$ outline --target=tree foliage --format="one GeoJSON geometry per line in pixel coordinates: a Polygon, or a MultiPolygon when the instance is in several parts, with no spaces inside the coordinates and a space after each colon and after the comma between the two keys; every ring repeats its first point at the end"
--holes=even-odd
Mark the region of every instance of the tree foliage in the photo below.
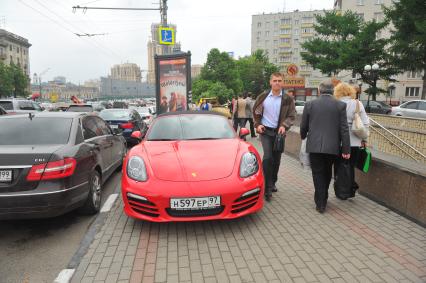
{"type": "Polygon", "coordinates": [[[395,55],[393,62],[396,68],[398,68],[401,72],[406,71],[423,71],[423,86],[422,99],[426,99],[426,13],[426,4],[424,0],[402,0],[398,1],[394,1],[394,5],[384,9],[387,20],[392,24],[390,41],[391,45],[391,50],[395,55]]]}
{"type": "Polygon", "coordinates": [[[323,73],[336,76],[340,71],[347,70],[360,74],[362,80],[372,87],[365,91],[373,94],[373,100],[375,100],[375,94],[384,90],[379,89],[374,85],[375,80],[371,74],[364,71],[364,65],[378,63],[380,67],[376,79],[392,80],[391,76],[397,73],[396,69],[392,66],[392,58],[386,50],[389,40],[378,36],[382,30],[386,27],[387,22],[378,22],[374,20],[365,22],[355,13],[351,11],[346,11],[343,15],[338,11],[325,12],[325,16],[317,15],[317,23],[314,27],[318,36],[311,40],[302,44],[305,51],[301,54],[303,59],[315,68],[321,70],[323,73]]]}
{"type": "Polygon", "coordinates": [[[12,64],[10,66],[3,64],[5,63],[0,62],[0,97],[19,96],[26,97],[28,94],[27,86],[28,88],[29,79],[23,72],[19,66],[12,64]]]}

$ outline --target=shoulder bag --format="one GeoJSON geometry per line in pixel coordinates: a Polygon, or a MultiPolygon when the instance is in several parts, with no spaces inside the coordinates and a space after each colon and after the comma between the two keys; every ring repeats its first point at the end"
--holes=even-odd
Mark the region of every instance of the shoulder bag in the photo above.
{"type": "Polygon", "coordinates": [[[363,140],[367,139],[368,137],[368,131],[366,127],[364,125],[361,119],[360,114],[359,100],[356,100],[356,109],[353,117],[352,126],[351,130],[354,135],[363,140]]]}

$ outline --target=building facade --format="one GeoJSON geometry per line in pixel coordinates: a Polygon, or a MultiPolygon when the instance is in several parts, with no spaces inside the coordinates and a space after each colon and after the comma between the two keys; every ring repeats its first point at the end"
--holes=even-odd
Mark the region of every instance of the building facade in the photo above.
{"type": "Polygon", "coordinates": [[[155,96],[155,88],[153,84],[149,84],[145,82],[137,81],[139,82],[133,81],[118,80],[107,77],[101,77],[100,86],[100,93],[101,97],[111,97],[116,98],[123,97],[151,97],[155,96]]]}
{"type": "Polygon", "coordinates": [[[131,81],[136,82],[141,82],[141,71],[140,67],[136,64],[132,63],[126,63],[124,64],[120,64],[114,65],[111,69],[111,78],[115,80],[131,81]]]}
{"type": "Polygon", "coordinates": [[[87,87],[70,83],[64,83],[66,84],[58,83],[54,82],[56,81],[51,81],[47,83],[42,83],[41,86],[38,84],[31,84],[31,93],[41,93],[41,100],[49,100],[52,102],[66,102],[71,103],[71,97],[74,96],[81,100],[88,100],[95,99],[99,98],[99,87],[87,87]]]}
{"type": "MultiPolygon", "coordinates": [[[[421,98],[422,90],[423,87],[422,72],[417,71],[408,71],[398,75],[394,78],[398,81],[395,83],[396,87],[393,91],[389,91],[390,99],[383,95],[378,95],[377,100],[391,99],[395,104],[407,101],[421,98]]],[[[389,6],[393,4],[394,0],[336,0],[334,3],[334,9],[339,10],[343,12],[349,10],[356,13],[366,21],[375,20],[380,21],[384,19],[384,13],[382,9],[382,5],[389,6]]],[[[390,32],[389,28],[382,31],[378,36],[382,38],[390,37],[390,32]]],[[[386,80],[378,82],[378,86],[387,89],[389,84],[386,80]]],[[[371,62],[371,65],[375,63],[377,62],[371,62]]]]}
{"type": "Polygon", "coordinates": [[[319,71],[315,70],[304,61],[300,54],[302,50],[301,44],[311,39],[315,36],[314,25],[316,21],[314,15],[324,15],[324,10],[304,11],[297,11],[291,12],[276,13],[252,15],[251,40],[251,51],[254,52],[259,49],[264,50],[268,55],[270,62],[278,66],[282,72],[286,73],[288,68],[295,70],[297,72],[292,74],[299,83],[293,87],[288,87],[294,92],[295,98],[305,100],[317,95],[317,88],[319,84],[326,76],[319,71]]]}
{"type": "Polygon", "coordinates": [[[29,49],[31,46],[27,39],[7,31],[3,29],[0,29],[0,61],[7,65],[14,64],[20,67],[27,76],[30,77],[29,54],[29,49]]]}
{"type": "Polygon", "coordinates": [[[193,64],[195,65],[191,65],[191,77],[192,79],[197,77],[201,74],[201,70],[203,66],[204,65],[198,64],[193,64]]]}
{"type": "MultiPolygon", "coordinates": [[[[151,40],[149,40],[147,45],[148,55],[148,59],[147,82],[150,84],[155,84],[155,61],[154,59],[155,55],[162,55],[171,54],[175,52],[180,50],[181,45],[177,42],[173,45],[159,45],[159,30],[160,24],[156,23],[151,25],[151,40]]],[[[168,27],[173,28],[175,32],[175,40],[177,32],[176,25],[170,24],[169,23],[168,27]]]]}

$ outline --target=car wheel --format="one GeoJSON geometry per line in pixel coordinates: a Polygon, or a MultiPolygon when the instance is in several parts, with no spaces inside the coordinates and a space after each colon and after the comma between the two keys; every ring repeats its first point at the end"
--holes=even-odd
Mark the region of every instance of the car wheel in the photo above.
{"type": "Polygon", "coordinates": [[[90,215],[98,213],[100,209],[101,203],[101,187],[102,185],[100,173],[95,170],[90,174],[89,179],[89,193],[87,198],[84,204],[80,209],[79,211],[83,214],[90,215]]]}

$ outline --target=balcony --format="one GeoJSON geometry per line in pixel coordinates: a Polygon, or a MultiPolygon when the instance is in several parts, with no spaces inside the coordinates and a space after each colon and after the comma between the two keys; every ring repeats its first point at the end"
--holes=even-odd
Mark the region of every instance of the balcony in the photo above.
{"type": "Polygon", "coordinates": [[[280,38],[291,38],[291,34],[280,34],[280,38]]]}
{"type": "Polygon", "coordinates": [[[313,27],[313,23],[311,22],[307,23],[302,23],[301,26],[302,28],[306,28],[313,27]]]}

